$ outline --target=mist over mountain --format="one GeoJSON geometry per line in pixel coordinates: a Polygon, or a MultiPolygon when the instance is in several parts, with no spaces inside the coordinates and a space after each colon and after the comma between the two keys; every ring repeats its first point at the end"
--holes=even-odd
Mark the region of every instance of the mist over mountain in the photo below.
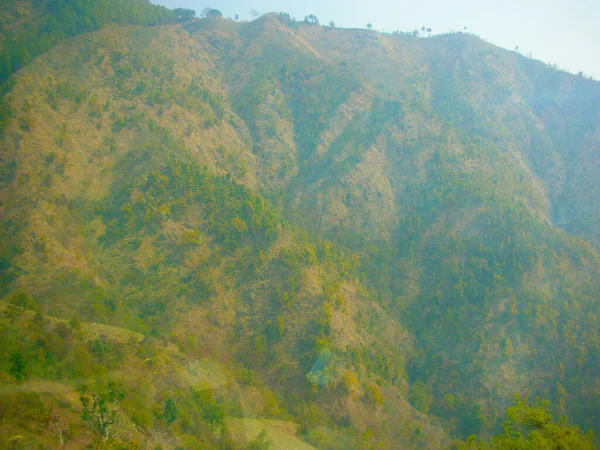
{"type": "Polygon", "coordinates": [[[143,1],[20,1],[0,6],[0,134],[0,443],[9,448],[244,448],[249,449],[476,448],[474,443],[459,443],[474,434],[494,448],[547,448],[593,448],[597,441],[551,419],[565,416],[584,430],[600,433],[600,82],[568,74],[463,33],[422,37],[320,26],[272,13],[243,24],[216,15],[196,20],[188,9],[171,11],[143,1]],[[501,432],[506,410],[523,439],[501,432]]]}

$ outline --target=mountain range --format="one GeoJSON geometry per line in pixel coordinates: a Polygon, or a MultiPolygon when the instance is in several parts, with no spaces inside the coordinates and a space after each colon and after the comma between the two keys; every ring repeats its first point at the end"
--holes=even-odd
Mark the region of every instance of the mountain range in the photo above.
{"type": "Polygon", "coordinates": [[[600,434],[600,82],[563,72],[463,32],[420,38],[411,34],[325,27],[272,13],[247,23],[214,16],[193,20],[188,10],[170,11],[143,1],[21,0],[0,6],[0,79],[3,83],[0,122],[0,440],[8,448],[279,448],[283,449],[446,448],[473,434],[485,438],[500,432],[505,410],[519,397],[548,399],[550,413],[600,434]]]}

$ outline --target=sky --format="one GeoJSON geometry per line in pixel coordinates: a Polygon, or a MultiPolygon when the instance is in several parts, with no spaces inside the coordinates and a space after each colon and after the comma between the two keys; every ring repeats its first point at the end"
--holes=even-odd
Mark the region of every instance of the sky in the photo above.
{"type": "Polygon", "coordinates": [[[209,7],[220,10],[225,17],[233,17],[238,13],[240,20],[251,20],[250,10],[255,9],[262,14],[269,12],[286,12],[300,21],[307,15],[315,14],[323,25],[333,20],[338,28],[365,28],[368,22],[377,30],[391,32],[395,30],[410,31],[420,27],[432,28],[434,34],[455,30],[467,30],[496,45],[513,50],[518,46],[520,52],[573,73],[581,72],[600,81],[600,0],[388,0],[304,0],[300,1],[250,0],[207,0],[207,4],[196,0],[152,0],[152,2],[172,8],[179,7],[194,9],[198,16],[204,8],[209,7]]]}

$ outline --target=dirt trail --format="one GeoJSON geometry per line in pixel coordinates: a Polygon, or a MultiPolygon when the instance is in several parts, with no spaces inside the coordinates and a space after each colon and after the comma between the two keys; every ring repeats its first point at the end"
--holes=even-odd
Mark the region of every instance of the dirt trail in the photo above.
{"type": "Polygon", "coordinates": [[[302,38],[297,35],[291,31],[289,31],[290,34],[303,45],[307,48],[316,56],[321,59],[325,58],[318,52],[307,42],[302,38]]]}

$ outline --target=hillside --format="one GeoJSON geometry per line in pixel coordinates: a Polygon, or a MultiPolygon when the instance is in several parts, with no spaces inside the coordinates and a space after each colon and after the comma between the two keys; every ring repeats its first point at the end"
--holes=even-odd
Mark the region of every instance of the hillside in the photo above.
{"type": "MultiPolygon", "coordinates": [[[[577,425],[599,432],[600,231],[600,83],[555,70],[462,33],[424,39],[359,30],[334,29],[290,21],[287,15],[268,14],[248,24],[215,17],[176,23],[177,17],[161,11],[164,21],[118,20],[105,13],[89,33],[65,33],[51,46],[17,67],[4,88],[5,117],[0,149],[0,290],[2,297],[0,367],[2,444],[80,447],[99,440],[104,431],[82,418],[80,397],[110,402],[120,418],[111,437],[148,448],[284,448],[443,448],[455,438],[494,433],[514,394],[550,399],[556,416],[567,414],[577,425]],[[13,404],[29,405],[16,415],[13,404]]],[[[13,19],[2,24],[3,36],[16,36],[19,20],[44,22],[46,15],[32,17],[27,1],[12,8],[13,19]]]]}

